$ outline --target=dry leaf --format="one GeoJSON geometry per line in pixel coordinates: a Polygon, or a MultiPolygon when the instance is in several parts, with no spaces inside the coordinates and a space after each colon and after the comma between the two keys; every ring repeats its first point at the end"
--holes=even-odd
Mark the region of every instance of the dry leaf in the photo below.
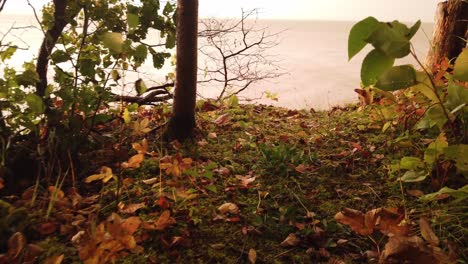
{"type": "Polygon", "coordinates": [[[61,264],[64,258],[64,257],[63,253],[62,255],[57,255],[51,256],[46,259],[45,259],[43,263],[46,264],[61,264]]]}
{"type": "Polygon", "coordinates": [[[124,231],[129,235],[133,235],[138,229],[140,226],[142,222],[140,218],[135,216],[134,217],[130,217],[123,222],[121,226],[124,231]]]}
{"type": "Polygon", "coordinates": [[[295,167],[295,170],[300,173],[306,173],[304,172],[308,169],[307,168],[304,164],[299,164],[299,165],[295,167]]]}
{"type": "Polygon", "coordinates": [[[144,159],[144,154],[137,154],[133,156],[126,162],[124,162],[121,164],[122,168],[126,169],[129,168],[139,168],[144,159]]]}
{"type": "Polygon", "coordinates": [[[147,180],[142,180],[143,183],[148,185],[152,185],[158,182],[159,180],[159,178],[157,177],[153,177],[155,178],[145,179],[147,180]]]}
{"type": "Polygon", "coordinates": [[[240,212],[240,211],[237,205],[233,203],[225,203],[218,207],[218,210],[223,214],[228,214],[226,213],[235,214],[239,214],[240,212]]]}
{"type": "Polygon", "coordinates": [[[248,253],[248,258],[250,263],[255,264],[257,259],[257,255],[256,251],[252,248],[251,248],[248,253]]]}
{"type": "Polygon", "coordinates": [[[136,212],[137,210],[142,208],[145,207],[145,203],[143,201],[142,203],[138,203],[125,205],[126,204],[120,203],[119,203],[118,207],[120,213],[131,214],[136,212]]]}
{"type": "Polygon", "coordinates": [[[102,166],[99,174],[96,174],[89,176],[85,179],[85,183],[89,183],[94,181],[103,180],[101,181],[105,183],[107,182],[114,177],[113,172],[112,174],[112,169],[106,166],[102,166]]]}
{"type": "Polygon", "coordinates": [[[433,246],[435,246],[439,245],[440,242],[439,239],[434,232],[430,224],[426,218],[420,218],[419,223],[421,234],[423,238],[433,246]]]}
{"type": "Polygon", "coordinates": [[[208,138],[210,139],[214,139],[217,138],[217,134],[213,132],[212,132],[208,134],[208,138]]]}
{"type": "Polygon", "coordinates": [[[213,122],[219,125],[223,125],[228,123],[230,119],[229,118],[229,114],[224,114],[220,116],[213,122]]]}
{"type": "Polygon", "coordinates": [[[141,144],[137,143],[132,143],[132,148],[137,151],[138,154],[144,154],[148,153],[148,142],[146,138],[141,141],[141,144]]]}
{"type": "Polygon", "coordinates": [[[173,175],[175,177],[180,177],[184,171],[190,168],[193,161],[191,158],[183,158],[179,155],[181,154],[176,154],[176,155],[172,157],[168,156],[164,157],[160,160],[160,168],[165,171],[165,173],[169,175],[173,175]]]}
{"type": "Polygon", "coordinates": [[[46,222],[48,223],[43,223],[38,225],[37,230],[41,235],[49,235],[57,231],[58,227],[57,223],[53,222],[46,222]]]}
{"type": "Polygon", "coordinates": [[[74,244],[80,244],[82,240],[86,233],[85,231],[81,230],[82,231],[78,231],[71,239],[71,242],[74,244]]]}
{"type": "Polygon", "coordinates": [[[441,262],[436,262],[434,257],[421,238],[416,236],[411,237],[397,236],[392,236],[389,240],[381,254],[380,259],[380,263],[439,263],[441,262]]]}
{"type": "Polygon", "coordinates": [[[292,233],[288,235],[286,239],[282,241],[280,245],[283,247],[286,247],[295,246],[299,244],[300,240],[294,233],[292,233]]]}
{"type": "Polygon", "coordinates": [[[23,251],[26,245],[26,237],[20,232],[16,232],[9,238],[8,242],[8,246],[7,257],[12,260],[15,259],[20,256],[20,255],[23,251]]]}
{"type": "Polygon", "coordinates": [[[159,230],[161,231],[172,225],[176,222],[174,218],[170,217],[170,210],[165,210],[156,221],[152,221],[144,222],[142,224],[142,228],[150,230],[159,230]]]}
{"type": "Polygon", "coordinates": [[[248,187],[248,185],[256,180],[256,177],[253,177],[249,175],[248,176],[236,175],[236,178],[240,180],[241,181],[241,185],[246,188],[248,187]]]}
{"type": "Polygon", "coordinates": [[[149,119],[148,118],[144,118],[143,120],[139,122],[137,121],[133,122],[133,134],[139,136],[143,135],[150,132],[151,130],[152,129],[148,128],[149,123],[149,119]]]}
{"type": "Polygon", "coordinates": [[[372,234],[373,230],[373,226],[368,228],[365,224],[364,214],[362,212],[352,209],[348,208],[344,208],[343,210],[335,215],[335,219],[340,223],[350,226],[351,229],[356,232],[362,235],[368,235],[372,234]]]}
{"type": "Polygon", "coordinates": [[[54,186],[49,186],[48,189],[50,196],[51,199],[55,197],[57,199],[63,199],[65,196],[64,192],[58,188],[57,188],[54,186]]]}
{"type": "Polygon", "coordinates": [[[419,196],[425,195],[423,194],[425,193],[420,190],[407,190],[407,193],[412,196],[417,197],[421,197],[419,196]]]}

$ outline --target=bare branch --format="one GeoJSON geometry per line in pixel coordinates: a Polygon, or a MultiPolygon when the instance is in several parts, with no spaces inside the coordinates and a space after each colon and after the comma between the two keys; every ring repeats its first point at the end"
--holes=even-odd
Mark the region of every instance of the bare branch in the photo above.
{"type": "Polygon", "coordinates": [[[207,19],[200,22],[203,30],[199,32],[199,37],[205,39],[199,49],[200,53],[204,55],[205,60],[199,70],[199,84],[212,83],[218,83],[221,87],[217,100],[236,95],[244,91],[252,85],[261,81],[278,77],[284,74],[278,71],[281,68],[276,65],[277,61],[271,56],[267,55],[268,50],[278,45],[278,38],[280,33],[269,33],[268,27],[259,27],[257,23],[258,10],[254,9],[249,11],[242,10],[242,15],[240,19],[235,21],[231,20],[225,20],[207,19]]]}

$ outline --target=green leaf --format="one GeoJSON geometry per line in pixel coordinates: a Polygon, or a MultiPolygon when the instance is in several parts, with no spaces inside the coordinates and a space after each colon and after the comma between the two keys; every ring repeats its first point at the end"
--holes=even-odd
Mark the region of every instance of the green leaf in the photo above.
{"type": "Polygon", "coordinates": [[[163,10],[163,14],[164,16],[168,16],[172,14],[175,10],[175,9],[174,5],[170,2],[168,1],[165,6],[163,10]]]}
{"type": "Polygon", "coordinates": [[[460,54],[456,60],[454,66],[454,72],[453,77],[461,81],[468,81],[468,48],[465,48],[460,54]]]}
{"type": "Polygon", "coordinates": [[[371,34],[367,40],[370,43],[377,49],[381,51],[387,55],[394,58],[401,58],[407,56],[410,52],[410,43],[406,36],[408,30],[405,25],[395,21],[390,24],[388,23],[380,23],[379,27],[371,34]]]}
{"type": "Polygon", "coordinates": [[[411,87],[411,90],[416,93],[420,93],[430,100],[434,103],[437,103],[439,100],[436,95],[432,87],[432,84],[430,79],[425,72],[417,71],[416,74],[416,79],[417,83],[415,86],[411,87]]]}
{"type": "Polygon", "coordinates": [[[121,53],[123,50],[123,37],[121,33],[115,32],[105,32],[102,36],[102,42],[104,46],[110,50],[115,53],[121,53]]]}
{"type": "Polygon", "coordinates": [[[127,22],[129,29],[130,33],[131,32],[137,28],[139,24],[140,23],[138,14],[130,13],[131,12],[127,13],[127,22]]]}
{"type": "Polygon", "coordinates": [[[62,50],[56,50],[51,54],[51,58],[54,62],[55,63],[60,63],[68,61],[71,59],[70,55],[66,52],[62,50]]]}
{"type": "Polygon", "coordinates": [[[409,30],[409,31],[407,35],[408,40],[412,40],[410,39],[416,34],[419,29],[421,25],[421,20],[418,20],[409,30]]]}
{"type": "Polygon", "coordinates": [[[438,126],[440,130],[442,130],[446,123],[448,121],[443,109],[440,104],[436,104],[438,105],[435,105],[426,111],[426,116],[430,119],[431,123],[432,123],[438,126]]]}
{"type": "Polygon", "coordinates": [[[111,71],[111,77],[114,81],[118,81],[121,77],[118,71],[114,69],[114,70],[111,71]]]}
{"type": "Polygon", "coordinates": [[[27,69],[22,73],[20,74],[15,77],[16,81],[19,85],[28,86],[36,85],[36,84],[39,80],[39,76],[35,70],[33,69],[27,69]]]}
{"type": "Polygon", "coordinates": [[[433,201],[435,200],[441,195],[447,194],[459,199],[466,199],[467,196],[468,198],[468,185],[465,185],[457,190],[446,187],[444,187],[437,192],[425,195],[420,197],[420,200],[427,201],[433,201]]]}
{"type": "Polygon", "coordinates": [[[413,170],[424,167],[424,165],[421,159],[417,157],[404,156],[400,161],[400,168],[403,169],[409,170],[413,170]]]}
{"type": "Polygon", "coordinates": [[[154,68],[159,69],[163,67],[165,60],[165,56],[161,53],[154,53],[156,54],[152,54],[153,64],[154,68]]]}
{"type": "Polygon", "coordinates": [[[138,79],[135,83],[135,90],[136,90],[138,95],[140,95],[146,92],[148,89],[143,80],[142,79],[138,79]]]}
{"type": "Polygon", "coordinates": [[[387,91],[393,91],[410,87],[417,84],[416,77],[416,72],[414,68],[410,65],[404,65],[400,66],[395,66],[391,68],[385,72],[379,77],[376,85],[375,86],[380,89],[387,91]]]}
{"type": "Polygon", "coordinates": [[[369,86],[375,84],[377,81],[379,76],[393,66],[395,59],[386,55],[378,50],[374,49],[366,56],[362,64],[361,71],[361,80],[364,86],[369,86]]]}
{"type": "Polygon", "coordinates": [[[373,17],[368,17],[354,25],[351,30],[348,40],[348,55],[349,61],[366,46],[368,37],[374,32],[379,25],[378,20],[373,17]]]}
{"type": "Polygon", "coordinates": [[[126,108],[125,107],[122,117],[123,119],[125,124],[129,124],[131,122],[131,118],[129,110],[126,108]]]}
{"type": "Polygon", "coordinates": [[[450,81],[447,88],[447,93],[446,104],[445,104],[449,109],[453,111],[462,107],[462,108],[468,105],[468,89],[467,89],[462,86],[456,84],[452,81],[450,81]]]}
{"type": "Polygon", "coordinates": [[[28,94],[25,99],[31,111],[37,114],[42,114],[44,111],[44,103],[42,99],[42,98],[35,94],[28,94]]]}
{"type": "Polygon", "coordinates": [[[411,171],[407,171],[399,180],[403,182],[418,182],[422,181],[426,179],[428,175],[425,171],[419,171],[409,170],[411,171]]]}
{"type": "Polygon", "coordinates": [[[424,156],[424,160],[428,165],[432,165],[443,153],[444,155],[444,149],[448,147],[447,137],[446,139],[445,133],[441,133],[437,138],[435,141],[430,144],[429,145],[425,151],[424,156]]]}
{"type": "Polygon", "coordinates": [[[148,54],[148,50],[146,46],[144,45],[140,45],[136,47],[134,55],[135,61],[142,63],[146,60],[148,54]]]}
{"type": "Polygon", "coordinates": [[[0,58],[3,62],[4,61],[11,58],[13,56],[17,49],[17,46],[9,46],[9,47],[4,50],[5,51],[0,51],[0,58]]]}
{"type": "Polygon", "coordinates": [[[454,145],[450,146],[445,149],[445,154],[446,158],[450,159],[455,161],[455,165],[457,168],[457,172],[462,174],[466,177],[468,174],[468,145],[464,144],[459,144],[461,145],[454,145]]]}
{"type": "Polygon", "coordinates": [[[205,188],[206,189],[214,193],[215,193],[219,192],[217,191],[217,187],[214,185],[209,185],[205,186],[205,188]]]}

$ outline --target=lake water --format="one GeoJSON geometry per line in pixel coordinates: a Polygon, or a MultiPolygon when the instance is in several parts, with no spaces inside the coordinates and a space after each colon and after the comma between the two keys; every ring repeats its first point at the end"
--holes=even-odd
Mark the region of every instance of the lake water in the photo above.
{"type": "MultiPolygon", "coordinates": [[[[349,32],[354,22],[306,21],[294,21],[262,20],[259,25],[269,27],[269,32],[282,32],[279,45],[269,50],[270,54],[275,55],[280,62],[278,64],[286,74],[278,78],[256,84],[240,96],[248,98],[261,98],[262,92],[267,91],[278,94],[278,102],[263,98],[256,101],[295,109],[304,108],[327,109],[337,105],[341,105],[357,101],[357,96],[353,89],[359,88],[360,80],[359,74],[361,62],[367,52],[363,52],[348,62],[347,55],[347,40],[349,32]]],[[[38,27],[13,30],[9,38],[21,47],[28,48],[28,50],[18,52],[9,65],[20,66],[25,60],[29,60],[36,56],[42,39],[42,31],[38,27]]],[[[413,44],[419,57],[423,60],[430,46],[428,36],[432,36],[432,24],[423,24],[422,28],[413,39],[413,44]]],[[[36,24],[33,17],[0,15],[0,39],[10,26],[22,27],[36,24]]],[[[171,70],[170,65],[166,64],[162,70],[154,70],[151,65],[151,60],[147,60],[140,75],[134,77],[135,73],[129,73],[127,79],[138,78],[150,79],[155,82],[161,81],[166,71],[171,70]]],[[[203,87],[201,94],[205,96],[213,93],[203,87]]],[[[397,61],[397,63],[414,63],[409,59],[397,61]]]]}

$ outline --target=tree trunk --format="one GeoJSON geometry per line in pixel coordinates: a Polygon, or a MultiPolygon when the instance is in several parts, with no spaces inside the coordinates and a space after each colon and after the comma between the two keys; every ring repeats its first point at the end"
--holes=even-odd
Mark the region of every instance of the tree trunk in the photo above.
{"type": "MultiPolygon", "coordinates": [[[[36,67],[36,71],[39,76],[39,80],[36,85],[36,94],[41,97],[45,96],[45,92],[47,87],[47,75],[49,59],[53,49],[56,44],[58,39],[61,35],[66,25],[68,24],[66,10],[68,4],[68,0],[54,0],[54,23],[52,27],[46,31],[39,53],[36,67]]],[[[69,14],[69,17],[74,17],[78,14],[80,10],[76,9],[73,14],[69,14]]]]}
{"type": "Polygon", "coordinates": [[[445,58],[452,59],[457,57],[466,46],[466,39],[468,36],[468,3],[462,0],[449,0],[439,3],[438,5],[431,49],[429,51],[425,63],[428,68],[432,70],[445,58]]]}
{"type": "Polygon", "coordinates": [[[177,7],[177,55],[175,91],[173,106],[173,115],[170,120],[165,135],[166,139],[176,139],[181,141],[192,136],[195,125],[195,110],[196,96],[197,74],[197,56],[198,10],[198,0],[178,0],[177,7]]]}

